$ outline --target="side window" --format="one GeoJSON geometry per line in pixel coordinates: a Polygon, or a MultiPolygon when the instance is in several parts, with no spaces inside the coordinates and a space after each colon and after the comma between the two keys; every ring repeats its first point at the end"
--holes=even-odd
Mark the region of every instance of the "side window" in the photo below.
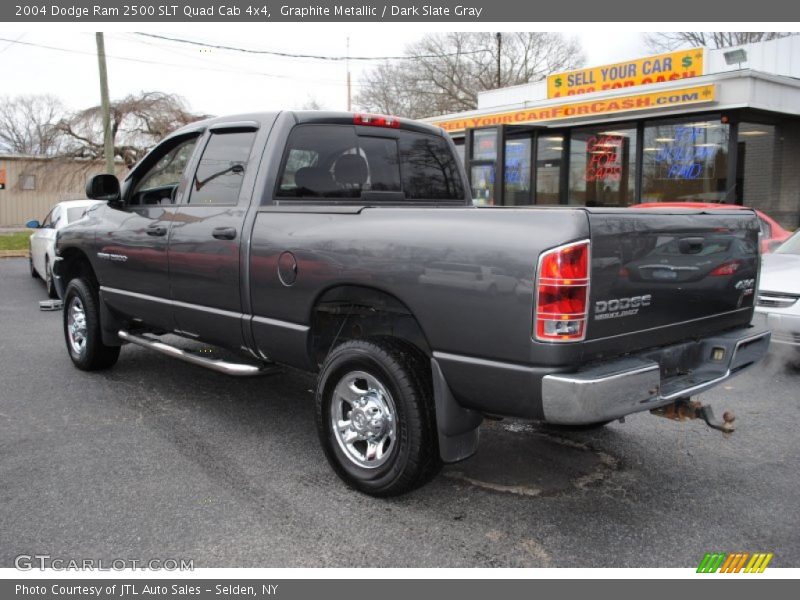
{"type": "Polygon", "coordinates": [[[83,216],[90,207],[91,206],[81,206],[70,208],[66,210],[67,223],[72,223],[78,220],[83,217],[83,216]]]}
{"type": "Polygon", "coordinates": [[[290,135],[278,189],[276,193],[277,197],[300,198],[360,198],[361,188],[359,182],[365,182],[368,176],[367,170],[363,157],[359,152],[355,132],[353,126],[327,125],[301,125],[294,128],[290,135]]]}
{"type": "Polygon", "coordinates": [[[213,133],[205,148],[192,184],[189,200],[189,204],[237,204],[240,191],[252,146],[256,135],[255,131],[213,133]]]}
{"type": "Polygon", "coordinates": [[[173,186],[178,184],[191,156],[198,139],[194,138],[180,144],[163,156],[140,181],[137,186],[137,190],[143,190],[167,186],[173,186]]]}

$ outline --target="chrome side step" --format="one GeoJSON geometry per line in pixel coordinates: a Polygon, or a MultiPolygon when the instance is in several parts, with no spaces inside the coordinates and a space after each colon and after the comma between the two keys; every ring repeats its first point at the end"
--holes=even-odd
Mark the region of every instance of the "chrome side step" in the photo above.
{"type": "Polygon", "coordinates": [[[255,376],[276,373],[280,369],[273,365],[264,365],[260,366],[246,363],[235,363],[222,360],[202,357],[157,340],[120,330],[117,334],[121,340],[135,344],[190,363],[232,376],[242,377],[255,376]]]}

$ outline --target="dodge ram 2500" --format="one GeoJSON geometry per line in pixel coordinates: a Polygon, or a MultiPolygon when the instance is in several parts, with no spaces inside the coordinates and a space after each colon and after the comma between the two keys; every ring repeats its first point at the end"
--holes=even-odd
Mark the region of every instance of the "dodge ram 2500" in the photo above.
{"type": "Polygon", "coordinates": [[[756,363],[766,352],[770,333],[750,326],[759,265],[758,221],[752,211],[672,208],[652,211],[576,206],[497,208],[472,207],[468,182],[451,141],[441,129],[395,117],[329,112],[277,112],[208,119],[182,128],[162,141],[120,183],[113,175],[96,175],[87,185],[87,196],[105,201],[59,233],[54,274],[64,300],[63,325],[68,353],[76,367],[89,371],[113,366],[123,344],[132,343],[234,376],[256,376],[286,365],[318,373],[316,424],[324,451],[335,471],[354,488],[378,496],[403,493],[431,479],[443,462],[460,461],[474,453],[483,416],[513,416],[569,426],[596,426],[642,410],[689,411],[688,399],[756,363]],[[241,358],[225,360],[195,353],[159,336],[181,336],[232,351],[241,358]]]}

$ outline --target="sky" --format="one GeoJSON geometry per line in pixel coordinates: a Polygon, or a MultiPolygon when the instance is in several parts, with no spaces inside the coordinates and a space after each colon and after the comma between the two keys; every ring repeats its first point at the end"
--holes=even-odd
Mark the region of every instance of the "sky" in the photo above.
{"type": "MultiPolygon", "coordinates": [[[[133,93],[156,90],[180,94],[194,113],[219,115],[262,110],[301,108],[314,100],[327,109],[345,110],[347,96],[345,63],[255,55],[199,47],[157,39],[119,30],[105,32],[110,94],[115,99],[133,93]]],[[[0,31],[0,96],[49,93],[58,96],[72,110],[99,104],[95,33],[44,27],[34,30],[0,31]]],[[[406,44],[420,38],[426,31],[389,25],[358,27],[348,32],[333,25],[292,24],[261,29],[227,24],[215,28],[197,27],[145,32],[224,45],[304,54],[346,55],[348,37],[351,56],[400,56],[406,44]]],[[[587,32],[576,36],[583,46],[588,66],[620,61],[647,54],[640,32],[619,31],[611,37],[587,32]]],[[[354,97],[363,72],[376,62],[350,61],[354,97]]]]}

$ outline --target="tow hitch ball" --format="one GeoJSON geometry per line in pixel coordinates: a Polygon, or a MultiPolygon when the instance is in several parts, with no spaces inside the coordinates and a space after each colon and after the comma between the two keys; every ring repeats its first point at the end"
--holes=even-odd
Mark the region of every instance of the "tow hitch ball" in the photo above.
{"type": "Polygon", "coordinates": [[[687,398],[680,398],[673,403],[662,407],[652,409],[650,412],[655,415],[678,421],[692,420],[700,418],[711,428],[721,431],[726,434],[732,433],[735,429],[735,416],[731,411],[726,411],[723,415],[721,420],[714,415],[712,407],[708,406],[704,406],[698,401],[687,398]]]}

